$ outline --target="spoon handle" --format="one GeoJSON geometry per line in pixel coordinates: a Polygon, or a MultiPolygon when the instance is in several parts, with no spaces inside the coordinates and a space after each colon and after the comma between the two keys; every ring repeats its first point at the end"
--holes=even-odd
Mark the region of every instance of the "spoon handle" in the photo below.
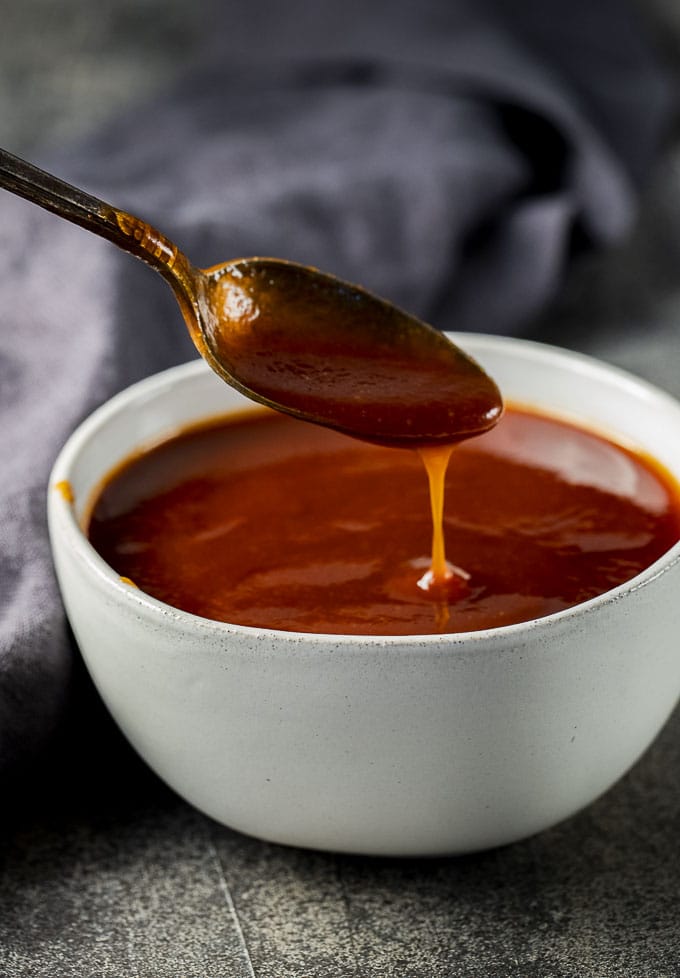
{"type": "Polygon", "coordinates": [[[188,260],[170,240],[149,224],[73,186],[0,148],[0,187],[42,207],[55,214],[106,239],[152,266],[176,287],[178,276],[184,280],[190,268],[188,260]]]}

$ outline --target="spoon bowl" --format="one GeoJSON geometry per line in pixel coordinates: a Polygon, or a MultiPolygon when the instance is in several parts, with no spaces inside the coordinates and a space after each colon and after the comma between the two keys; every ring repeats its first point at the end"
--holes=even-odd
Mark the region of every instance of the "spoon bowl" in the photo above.
{"type": "Polygon", "coordinates": [[[363,289],[311,268],[270,257],[229,262],[202,273],[205,300],[201,310],[203,355],[222,378],[253,399],[297,416],[373,442],[405,446],[457,441],[483,432],[495,424],[500,414],[500,396],[495,385],[478,364],[440,332],[363,289]]]}

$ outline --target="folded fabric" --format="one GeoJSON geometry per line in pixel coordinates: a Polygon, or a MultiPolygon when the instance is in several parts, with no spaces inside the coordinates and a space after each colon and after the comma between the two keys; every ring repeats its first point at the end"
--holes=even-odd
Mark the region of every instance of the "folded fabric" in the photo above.
{"type": "MultiPolygon", "coordinates": [[[[669,86],[626,6],[613,0],[552,2],[474,0],[306,3],[238,0],[211,14],[206,63],[150,105],[134,108],[87,144],[37,163],[161,227],[200,266],[252,253],[274,255],[313,264],[370,288],[445,329],[521,332],[556,293],[574,253],[614,242],[625,234],[634,213],[636,190],[654,159],[669,115],[669,86]]],[[[43,499],[50,465],[69,432],[95,406],[134,380],[195,355],[169,290],[144,266],[78,229],[4,193],[0,195],[0,405],[2,409],[0,511],[0,768],[7,773],[39,749],[54,730],[67,701],[73,651],[53,577],[46,535],[43,499]]]]}

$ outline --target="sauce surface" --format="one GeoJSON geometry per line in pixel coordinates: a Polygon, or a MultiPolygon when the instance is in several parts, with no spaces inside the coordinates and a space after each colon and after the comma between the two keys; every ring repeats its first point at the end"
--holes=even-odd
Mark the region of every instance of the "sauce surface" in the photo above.
{"type": "Polygon", "coordinates": [[[676,484],[651,462],[590,432],[540,414],[509,408],[497,426],[483,437],[455,446],[447,472],[444,526],[448,557],[458,569],[444,590],[417,586],[430,565],[431,525],[427,484],[416,452],[376,446],[263,409],[188,430],[124,464],[112,474],[93,503],[87,531],[93,546],[119,575],[168,604],[203,617],[240,624],[305,632],[388,635],[470,631],[533,619],[577,604],[635,576],[680,539],[680,501],[676,484]]]}

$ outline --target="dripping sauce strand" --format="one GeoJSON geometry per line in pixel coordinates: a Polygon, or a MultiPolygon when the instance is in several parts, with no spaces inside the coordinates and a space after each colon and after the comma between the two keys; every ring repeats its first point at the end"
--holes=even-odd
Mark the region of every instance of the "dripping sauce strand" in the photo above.
{"type": "Polygon", "coordinates": [[[438,631],[444,631],[450,619],[450,602],[463,591],[470,576],[465,570],[447,562],[443,522],[444,511],[445,479],[452,453],[455,446],[451,444],[420,447],[417,451],[424,465],[428,481],[432,526],[432,537],[430,567],[417,581],[417,586],[431,598],[435,606],[435,624],[438,631]]]}
{"type": "Polygon", "coordinates": [[[443,528],[445,477],[453,448],[452,444],[443,446],[423,447],[418,450],[426,471],[428,479],[432,524],[432,544],[430,569],[418,583],[423,590],[444,585],[453,573],[446,562],[443,528]]]}

